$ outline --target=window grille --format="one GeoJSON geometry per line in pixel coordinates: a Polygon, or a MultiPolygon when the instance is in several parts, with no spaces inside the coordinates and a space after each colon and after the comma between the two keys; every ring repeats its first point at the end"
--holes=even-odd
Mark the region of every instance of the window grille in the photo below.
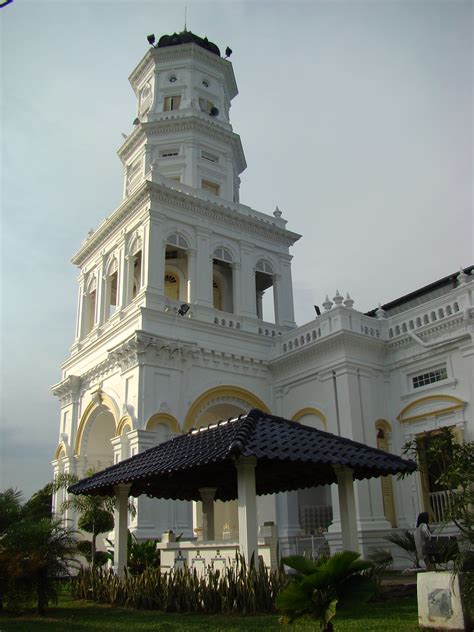
{"type": "Polygon", "coordinates": [[[447,379],[447,372],[446,367],[440,367],[442,368],[435,369],[416,376],[412,377],[413,388],[415,389],[437,382],[447,379]]]}

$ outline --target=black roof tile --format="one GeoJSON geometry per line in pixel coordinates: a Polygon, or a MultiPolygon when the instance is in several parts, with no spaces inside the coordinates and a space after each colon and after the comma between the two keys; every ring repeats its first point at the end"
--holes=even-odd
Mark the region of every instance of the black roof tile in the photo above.
{"type": "Polygon", "coordinates": [[[337,482],[332,465],[346,465],[354,470],[354,479],[361,479],[416,470],[416,463],[375,448],[254,409],[247,414],[181,435],[83,479],[69,488],[70,493],[112,495],[114,486],[120,483],[131,483],[131,496],[145,494],[161,498],[188,500],[200,500],[199,487],[217,487],[215,499],[226,501],[237,497],[237,480],[235,462],[240,456],[257,457],[256,484],[257,494],[266,494],[337,482]]]}

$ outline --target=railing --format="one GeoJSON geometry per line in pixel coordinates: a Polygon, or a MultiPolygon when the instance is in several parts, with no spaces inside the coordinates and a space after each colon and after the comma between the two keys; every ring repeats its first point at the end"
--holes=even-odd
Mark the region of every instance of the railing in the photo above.
{"type": "Polygon", "coordinates": [[[432,492],[428,494],[430,506],[434,523],[440,523],[446,521],[446,513],[449,508],[450,510],[451,502],[451,495],[455,493],[455,489],[451,491],[444,491],[432,492]]]}
{"type": "Polygon", "coordinates": [[[323,555],[329,555],[330,551],[329,545],[324,536],[299,536],[295,538],[295,551],[297,555],[302,555],[311,559],[316,559],[323,555]]]}
{"type": "Polygon", "coordinates": [[[305,534],[309,535],[318,534],[322,531],[326,531],[333,518],[332,506],[326,505],[308,505],[300,507],[299,516],[300,524],[305,534]]]}

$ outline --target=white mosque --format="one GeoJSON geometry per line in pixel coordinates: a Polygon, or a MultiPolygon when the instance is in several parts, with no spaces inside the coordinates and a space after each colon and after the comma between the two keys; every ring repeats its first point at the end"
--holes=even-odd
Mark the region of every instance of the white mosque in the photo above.
{"type": "MultiPolygon", "coordinates": [[[[79,268],[76,335],[68,359],[63,363],[61,381],[52,388],[61,405],[58,446],[53,461],[54,474],[67,471],[81,476],[88,468],[101,469],[177,435],[256,408],[398,454],[410,438],[425,442],[439,427],[453,427],[461,440],[474,440],[472,404],[474,397],[474,266],[448,276],[366,314],[357,311],[350,296],[328,297],[313,320],[297,328],[294,319],[290,248],[301,236],[289,230],[278,208],[271,216],[239,203],[240,173],[247,167],[242,145],[229,120],[230,101],[238,94],[232,64],[213,43],[187,31],[155,40],[129,78],[137,99],[135,126],[118,151],[124,170],[123,202],[82,244],[71,262],[79,268]]],[[[386,478],[357,481],[354,488],[360,551],[383,544],[389,530],[412,527],[419,511],[428,510],[434,523],[441,522],[448,498],[434,483],[435,476],[415,474],[402,481],[386,478]]],[[[333,549],[341,546],[341,528],[335,484],[258,498],[258,523],[275,522],[282,551],[300,551],[302,543],[323,534],[333,549]]],[[[202,528],[202,503],[139,498],[130,529],[140,538],[159,538],[167,529],[193,538],[202,528]]],[[[214,503],[215,538],[238,536],[237,502],[214,503]]]]}

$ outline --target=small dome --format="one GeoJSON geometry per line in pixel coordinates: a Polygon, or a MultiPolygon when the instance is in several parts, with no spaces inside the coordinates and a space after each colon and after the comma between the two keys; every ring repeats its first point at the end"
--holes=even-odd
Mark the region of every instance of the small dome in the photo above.
{"type": "Polygon", "coordinates": [[[172,35],[164,35],[158,40],[157,48],[161,48],[190,43],[194,43],[210,52],[219,56],[220,58],[220,49],[206,38],[202,38],[194,34],[190,31],[185,30],[180,33],[175,33],[172,35]]]}

